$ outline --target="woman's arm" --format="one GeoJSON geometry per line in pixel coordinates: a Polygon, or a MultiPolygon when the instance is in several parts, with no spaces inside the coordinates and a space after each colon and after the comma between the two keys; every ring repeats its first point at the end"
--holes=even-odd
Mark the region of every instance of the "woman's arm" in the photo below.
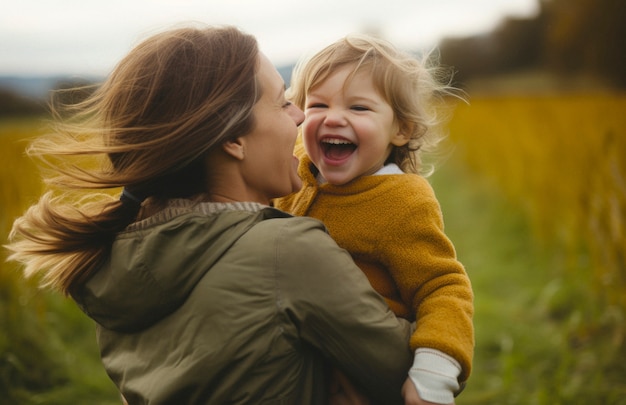
{"type": "Polygon", "coordinates": [[[309,218],[292,218],[287,221],[277,241],[277,262],[280,274],[277,278],[283,308],[297,325],[302,338],[325,354],[335,366],[344,372],[370,396],[390,404],[390,399],[401,402],[400,393],[413,357],[407,344],[412,331],[407,321],[396,318],[380,295],[374,291],[367,279],[346,251],[338,247],[326,232],[320,222],[309,218]]]}

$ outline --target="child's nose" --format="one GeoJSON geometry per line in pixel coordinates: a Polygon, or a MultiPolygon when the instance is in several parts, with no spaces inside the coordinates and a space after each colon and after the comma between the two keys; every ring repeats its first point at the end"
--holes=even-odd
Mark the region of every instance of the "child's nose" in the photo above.
{"type": "Polygon", "coordinates": [[[346,120],[344,115],[340,110],[336,109],[328,109],[327,112],[324,122],[326,125],[331,126],[341,126],[346,124],[346,120]]]}

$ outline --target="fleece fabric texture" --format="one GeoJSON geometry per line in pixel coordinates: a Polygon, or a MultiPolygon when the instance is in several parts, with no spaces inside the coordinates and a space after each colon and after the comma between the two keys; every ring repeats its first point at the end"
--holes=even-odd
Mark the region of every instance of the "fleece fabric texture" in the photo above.
{"type": "Polygon", "coordinates": [[[299,174],[303,181],[302,190],[273,202],[276,207],[297,216],[308,216],[321,220],[337,243],[351,254],[356,263],[367,276],[374,289],[382,295],[396,315],[416,322],[417,328],[411,338],[411,348],[433,348],[448,354],[461,364],[462,370],[459,380],[464,382],[470,375],[474,348],[473,311],[473,294],[469,278],[463,266],[457,259],[453,244],[445,234],[441,209],[431,186],[422,176],[410,174],[364,176],[344,185],[319,184],[316,179],[317,171],[300,143],[295,151],[300,160],[299,174]]]}

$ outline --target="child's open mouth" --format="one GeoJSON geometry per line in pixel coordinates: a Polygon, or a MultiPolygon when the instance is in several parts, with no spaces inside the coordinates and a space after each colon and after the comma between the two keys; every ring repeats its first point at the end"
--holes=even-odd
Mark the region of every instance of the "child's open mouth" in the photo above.
{"type": "Polygon", "coordinates": [[[320,145],[325,157],[331,160],[340,160],[344,159],[348,157],[356,150],[357,146],[353,143],[345,139],[337,138],[326,138],[321,140],[320,145]]]}

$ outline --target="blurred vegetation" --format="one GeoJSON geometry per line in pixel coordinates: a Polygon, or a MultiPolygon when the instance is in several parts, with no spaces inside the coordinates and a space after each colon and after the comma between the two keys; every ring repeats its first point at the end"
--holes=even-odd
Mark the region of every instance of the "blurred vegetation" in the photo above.
{"type": "Polygon", "coordinates": [[[507,96],[487,98],[473,98],[470,105],[460,104],[451,127],[451,136],[469,169],[473,170],[492,180],[506,197],[518,204],[528,218],[537,241],[560,253],[565,267],[583,266],[589,269],[592,281],[586,288],[593,289],[595,296],[608,304],[626,308],[626,197],[626,96],[614,94],[597,95],[575,95],[544,97],[507,96]]]}
{"type": "Polygon", "coordinates": [[[458,404],[626,404],[626,250],[626,117],[626,94],[475,97],[469,105],[459,104],[450,128],[454,152],[448,165],[453,168],[436,173],[433,183],[442,203],[447,229],[472,280],[476,297],[476,332],[477,343],[474,373],[458,404]]]}
{"type": "Polygon", "coordinates": [[[594,78],[608,86],[626,89],[626,54],[623,49],[626,36],[626,3],[621,0],[539,0],[540,10],[537,16],[525,19],[507,18],[494,31],[467,38],[450,38],[443,40],[440,46],[442,64],[454,67],[459,85],[464,86],[473,79],[525,70],[548,72],[557,77],[585,76],[594,78]]]}
{"type": "Polygon", "coordinates": [[[39,100],[35,100],[24,96],[14,91],[8,89],[0,88],[0,118],[7,117],[29,116],[40,115],[45,112],[45,107],[43,102],[39,100]]]}
{"type": "Polygon", "coordinates": [[[52,101],[57,105],[69,105],[77,103],[88,97],[96,89],[96,84],[86,80],[80,79],[64,79],[56,82],[51,90],[47,101],[33,97],[26,96],[14,90],[0,87],[0,118],[32,117],[37,116],[41,116],[48,112],[48,102],[52,101]]]}
{"type": "MultiPolygon", "coordinates": [[[[96,343],[94,326],[70,300],[52,293],[39,290],[34,283],[21,278],[17,265],[5,262],[7,251],[3,249],[0,255],[0,347],[0,405],[31,404],[119,404],[119,398],[100,363],[96,343]]],[[[0,120],[0,160],[3,164],[0,170],[0,244],[5,244],[13,220],[38,199],[42,189],[38,172],[32,161],[24,156],[26,141],[42,132],[42,124],[37,117],[0,120]]]]}

